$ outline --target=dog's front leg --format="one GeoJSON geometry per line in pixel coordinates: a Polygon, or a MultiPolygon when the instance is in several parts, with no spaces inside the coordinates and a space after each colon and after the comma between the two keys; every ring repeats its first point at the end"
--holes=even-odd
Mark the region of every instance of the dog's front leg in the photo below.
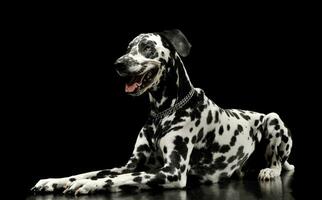
{"type": "Polygon", "coordinates": [[[78,181],[74,182],[68,190],[72,193],[78,194],[83,194],[94,193],[99,191],[114,192],[125,190],[138,190],[142,189],[165,188],[182,188],[186,186],[187,176],[187,167],[192,149],[193,144],[190,142],[190,138],[186,137],[181,137],[180,134],[175,133],[171,134],[168,134],[161,139],[159,146],[162,150],[165,165],[154,173],[143,172],[145,171],[116,175],[113,177],[107,177],[102,179],[94,180],[78,181]]]}
{"type": "Polygon", "coordinates": [[[134,162],[132,161],[137,160],[135,156],[132,156],[126,165],[118,168],[109,169],[101,170],[75,175],[69,177],[57,178],[53,178],[43,179],[39,180],[35,186],[30,190],[33,192],[58,192],[62,191],[67,188],[71,185],[76,181],[87,180],[95,180],[106,177],[112,177],[123,173],[127,173],[133,171],[136,167],[138,162],[134,162]]]}
{"type": "Polygon", "coordinates": [[[128,173],[136,171],[138,166],[144,165],[147,157],[149,157],[150,152],[147,139],[143,137],[144,129],[143,127],[137,139],[132,155],[127,164],[121,167],[90,172],[71,176],[62,178],[53,178],[43,179],[39,180],[35,186],[30,191],[37,192],[59,192],[64,190],[68,188],[76,181],[85,182],[88,180],[95,180],[107,177],[113,177],[121,174],[128,173]],[[141,152],[143,148],[146,152],[141,152]]]}

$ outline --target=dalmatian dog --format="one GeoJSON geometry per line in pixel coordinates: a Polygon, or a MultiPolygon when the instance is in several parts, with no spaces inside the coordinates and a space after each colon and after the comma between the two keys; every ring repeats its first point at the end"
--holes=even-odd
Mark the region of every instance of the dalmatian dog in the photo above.
{"type": "Polygon", "coordinates": [[[260,181],[268,181],[280,176],[282,168],[286,170],[293,170],[294,166],[287,162],[292,146],[291,133],[280,118],[278,114],[274,113],[265,114],[237,109],[224,109],[218,106],[206,96],[204,90],[193,87],[180,56],[184,57],[189,54],[191,45],[181,31],[176,29],[168,31],[154,33],[140,34],[129,43],[126,53],[115,61],[116,72],[125,79],[125,92],[130,95],[138,96],[148,92],[151,110],[148,120],[139,133],[135,145],[133,153],[128,162],[122,167],[90,172],[63,178],[52,178],[40,180],[31,190],[35,192],[61,192],[79,195],[100,192],[136,191],[151,189],[184,188],[190,180],[198,180],[198,183],[215,183],[225,178],[231,177],[234,172],[239,172],[254,150],[256,145],[263,139],[268,140],[265,155],[268,166],[260,171],[258,177],[260,181]]]}

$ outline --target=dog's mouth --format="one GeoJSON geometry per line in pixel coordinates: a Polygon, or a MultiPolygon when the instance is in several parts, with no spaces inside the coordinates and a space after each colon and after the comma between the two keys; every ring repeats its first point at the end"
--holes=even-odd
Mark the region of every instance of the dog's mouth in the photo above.
{"type": "Polygon", "coordinates": [[[136,75],[129,75],[125,77],[125,92],[129,94],[134,94],[138,93],[143,89],[147,88],[152,83],[158,72],[158,68],[153,68],[142,74],[136,75]]]}

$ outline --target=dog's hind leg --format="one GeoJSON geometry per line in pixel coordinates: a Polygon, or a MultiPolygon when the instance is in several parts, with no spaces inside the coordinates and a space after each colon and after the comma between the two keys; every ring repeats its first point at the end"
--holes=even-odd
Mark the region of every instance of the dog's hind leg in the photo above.
{"type": "Polygon", "coordinates": [[[265,157],[269,168],[262,169],[259,174],[259,180],[269,180],[275,177],[280,175],[282,167],[287,170],[293,170],[295,166],[288,164],[287,160],[290,154],[292,145],[292,141],[290,132],[285,126],[283,122],[280,118],[276,113],[270,113],[264,117],[264,122],[262,125],[264,132],[264,137],[269,141],[266,148],[265,157]]]}

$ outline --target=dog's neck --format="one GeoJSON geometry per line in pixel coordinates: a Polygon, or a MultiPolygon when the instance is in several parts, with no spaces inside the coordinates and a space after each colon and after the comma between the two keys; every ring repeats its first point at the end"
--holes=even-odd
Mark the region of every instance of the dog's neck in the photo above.
{"type": "Polygon", "coordinates": [[[161,112],[173,106],[181,100],[186,97],[193,87],[191,83],[182,61],[177,53],[172,60],[171,58],[167,64],[167,65],[163,75],[161,76],[159,84],[150,90],[149,94],[149,98],[151,106],[151,109],[157,112],[161,112]]]}

